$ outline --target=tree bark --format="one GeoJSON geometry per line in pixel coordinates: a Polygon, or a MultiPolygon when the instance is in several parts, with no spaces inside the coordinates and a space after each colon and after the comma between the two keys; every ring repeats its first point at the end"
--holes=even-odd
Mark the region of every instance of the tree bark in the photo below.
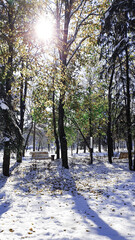
{"type": "MultiPolygon", "coordinates": [[[[23,133],[24,119],[24,117],[26,105],[25,105],[27,93],[27,88],[28,82],[27,77],[23,83],[23,79],[21,81],[20,92],[20,128],[22,133],[23,133]]],[[[22,79],[23,77],[23,76],[22,74],[22,79]]]]}
{"type": "MultiPolygon", "coordinates": [[[[12,37],[13,27],[14,29],[13,20],[13,14],[12,9],[9,5],[8,14],[8,18],[9,28],[11,32],[10,31],[9,38],[9,43],[8,48],[9,46],[9,52],[8,63],[9,69],[7,73],[6,84],[6,93],[8,101],[8,105],[10,109],[11,107],[11,92],[10,94],[11,88],[11,84],[13,77],[13,66],[12,68],[13,62],[13,48],[12,37]]],[[[10,143],[8,140],[6,143],[5,141],[4,148],[3,165],[3,173],[5,176],[9,176],[10,158],[10,151],[11,151],[10,147],[10,143]]],[[[5,134],[6,137],[6,133],[8,128],[8,119],[5,119],[6,123],[5,134]]]]}
{"type": "Polygon", "coordinates": [[[108,127],[107,134],[108,150],[108,159],[109,163],[112,163],[113,149],[112,131],[112,120],[111,116],[112,108],[112,86],[114,71],[114,65],[112,71],[112,72],[110,80],[109,88],[108,93],[108,127]]]}
{"type": "MultiPolygon", "coordinates": [[[[67,63],[66,65],[68,52],[67,45],[68,32],[70,17],[70,10],[68,1],[65,1],[64,4],[65,7],[64,12],[64,24],[63,36],[61,40],[58,40],[59,52],[60,56],[61,70],[61,81],[64,87],[66,86],[66,73],[67,63]]],[[[59,118],[58,122],[59,128],[59,135],[61,147],[61,154],[62,162],[62,166],[66,168],[69,168],[68,163],[67,145],[67,141],[64,126],[64,106],[65,90],[63,89],[60,90],[59,107],[59,118]]],[[[56,9],[57,15],[57,31],[58,39],[60,39],[60,17],[59,15],[61,10],[59,9],[58,0],[56,3],[57,11],[56,9]]]]}
{"type": "Polygon", "coordinates": [[[98,141],[98,151],[101,152],[101,134],[99,134],[98,141]]]}
{"type": "Polygon", "coordinates": [[[35,151],[36,143],[36,138],[35,140],[36,136],[36,123],[34,121],[33,126],[33,151],[35,151]]]}
{"type": "Polygon", "coordinates": [[[131,120],[130,103],[130,85],[129,68],[129,59],[127,46],[125,47],[126,57],[126,110],[127,126],[127,138],[128,152],[129,168],[131,171],[132,169],[132,142],[131,125],[131,120]]]}
{"type": "Polygon", "coordinates": [[[61,154],[62,162],[62,166],[68,169],[69,168],[68,163],[67,148],[67,143],[64,127],[64,109],[63,98],[61,95],[59,102],[59,122],[58,120],[59,128],[59,134],[61,146],[61,154]]]}
{"type": "Polygon", "coordinates": [[[23,145],[21,149],[21,146],[18,150],[17,148],[17,162],[20,163],[22,162],[23,149],[23,145]]]}
{"type": "Polygon", "coordinates": [[[92,83],[90,78],[89,83],[89,129],[90,143],[90,164],[94,163],[93,162],[93,142],[91,147],[91,141],[93,141],[92,138],[93,138],[92,129],[92,108],[91,93],[91,87],[92,83]]]}
{"type": "Polygon", "coordinates": [[[5,176],[9,176],[9,172],[10,162],[10,143],[9,142],[5,142],[4,146],[4,150],[3,163],[3,175],[5,176]]]}
{"type": "Polygon", "coordinates": [[[134,169],[133,169],[135,172],[135,139],[134,142],[134,169]]]}
{"type": "Polygon", "coordinates": [[[55,93],[53,90],[53,120],[54,134],[56,147],[56,151],[57,159],[61,158],[60,157],[59,150],[59,141],[57,132],[56,127],[56,123],[55,108],[55,93]]]}
{"type": "Polygon", "coordinates": [[[79,146],[77,142],[76,154],[78,154],[79,150],[79,146]]]}
{"type": "MultiPolygon", "coordinates": [[[[26,77],[24,82],[23,79],[23,74],[21,74],[22,76],[20,88],[20,125],[19,123],[21,132],[23,134],[24,121],[25,107],[26,107],[25,105],[27,93],[27,79],[26,77]]],[[[22,156],[24,156],[24,150],[23,141],[22,144],[21,144],[19,149],[17,149],[17,162],[21,163],[22,161],[22,156]]],[[[23,67],[23,61],[22,63],[22,69],[23,67]]]]}

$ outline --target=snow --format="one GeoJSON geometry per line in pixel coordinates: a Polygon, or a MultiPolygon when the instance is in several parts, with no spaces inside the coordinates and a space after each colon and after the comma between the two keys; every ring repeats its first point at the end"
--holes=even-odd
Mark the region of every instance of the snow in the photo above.
{"type": "Polygon", "coordinates": [[[8,110],[9,108],[3,101],[5,100],[0,99],[0,108],[4,110],[8,110]]]}
{"type": "MultiPolygon", "coordinates": [[[[93,165],[88,165],[88,154],[79,154],[69,158],[69,168],[68,170],[61,167],[61,160],[50,161],[50,160],[35,162],[28,157],[24,158],[23,162],[20,164],[15,163],[15,158],[11,159],[11,175],[9,178],[5,177],[0,173],[0,239],[5,240],[33,239],[34,240],[66,240],[70,239],[79,240],[131,240],[135,239],[135,230],[134,226],[135,218],[135,173],[128,170],[128,163],[126,159],[122,161],[117,158],[114,159],[112,165],[108,163],[105,154],[98,157],[94,156],[94,161],[93,165]]],[[[2,167],[2,156],[0,159],[0,171],[2,167]]]]}
{"type": "Polygon", "coordinates": [[[109,14],[109,10],[107,11],[106,11],[105,15],[105,19],[107,19],[110,13],[109,14]]]}
{"type": "Polygon", "coordinates": [[[7,142],[11,139],[7,137],[3,137],[5,138],[1,140],[4,142],[7,142]]]}
{"type": "Polygon", "coordinates": [[[129,38],[122,38],[119,42],[114,48],[113,52],[117,51],[124,43],[124,47],[126,43],[127,44],[129,40],[129,38]]]}

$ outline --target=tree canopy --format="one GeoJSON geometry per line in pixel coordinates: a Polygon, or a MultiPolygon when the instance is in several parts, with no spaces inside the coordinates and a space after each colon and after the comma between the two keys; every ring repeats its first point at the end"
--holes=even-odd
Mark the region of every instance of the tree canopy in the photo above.
{"type": "Polygon", "coordinates": [[[54,139],[57,147],[57,158],[61,157],[63,166],[68,169],[68,147],[77,141],[79,135],[89,150],[92,164],[92,151],[90,147],[90,138],[94,138],[95,143],[106,142],[106,134],[108,137],[108,150],[110,162],[112,157],[113,142],[119,138],[126,138],[128,143],[129,161],[130,168],[132,169],[131,149],[132,145],[134,114],[134,90],[135,86],[134,81],[134,67],[135,62],[134,51],[135,46],[134,42],[135,36],[135,1],[131,0],[115,1],[71,0],[44,0],[36,1],[2,0],[0,4],[0,109],[1,116],[0,131],[4,148],[5,159],[4,162],[9,166],[10,152],[16,149],[18,162],[20,161],[28,138],[23,145],[23,138],[26,134],[25,129],[28,129],[27,125],[34,126],[33,122],[43,126],[50,140],[54,139]],[[48,27],[53,29],[50,36],[46,29],[45,21],[47,21],[48,27]],[[42,34],[42,26],[44,31],[42,34]],[[60,148],[61,156],[59,153],[60,148]]]}

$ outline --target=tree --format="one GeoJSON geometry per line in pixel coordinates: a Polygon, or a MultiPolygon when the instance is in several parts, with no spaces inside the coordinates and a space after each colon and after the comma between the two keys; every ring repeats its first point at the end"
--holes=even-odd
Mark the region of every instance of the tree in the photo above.
{"type": "Polygon", "coordinates": [[[10,156],[10,152],[16,149],[17,153],[17,161],[21,162],[23,144],[22,137],[25,105],[24,102],[26,94],[26,88],[24,96],[22,94],[23,86],[21,81],[20,90],[20,121],[18,121],[15,106],[15,97],[13,87],[17,78],[18,71],[19,65],[20,67],[22,61],[20,60],[23,54],[24,38],[24,34],[26,37],[26,32],[28,32],[29,27],[28,22],[28,18],[25,16],[28,9],[30,15],[30,8],[33,9],[33,4],[28,1],[22,1],[6,0],[0,2],[0,62],[2,71],[1,72],[1,76],[0,83],[3,89],[4,102],[7,104],[8,108],[4,111],[2,111],[3,115],[3,120],[6,119],[4,124],[5,128],[2,131],[4,144],[3,170],[4,175],[8,176],[9,174],[10,156]],[[15,143],[12,142],[13,137],[14,135],[14,139],[15,143]]]}
{"type": "MultiPolygon", "coordinates": [[[[94,27],[94,18],[96,19],[97,14],[99,14],[101,5],[97,3],[94,5],[93,1],[81,0],[82,1],[69,0],[71,1],[66,0],[64,1],[58,0],[54,2],[56,3],[55,7],[52,11],[56,20],[57,38],[56,43],[57,41],[57,46],[59,54],[59,59],[61,70],[61,75],[60,79],[61,81],[61,85],[59,103],[59,135],[61,147],[62,165],[66,168],[68,168],[67,144],[66,136],[64,126],[65,112],[64,114],[65,99],[67,88],[70,83],[70,79],[68,78],[67,71],[70,67],[72,63],[72,61],[80,47],[86,39],[93,39],[92,32],[94,28],[90,29],[92,23],[94,27]]],[[[102,5],[104,7],[104,1],[102,5]]]]}
{"type": "MultiPolygon", "coordinates": [[[[7,36],[4,35],[2,30],[1,29],[1,34],[3,38],[7,38],[7,42],[6,40],[7,45],[5,47],[8,53],[6,61],[7,67],[5,64],[4,67],[4,72],[5,78],[4,80],[6,89],[5,91],[5,95],[7,99],[7,102],[9,110],[12,111],[12,107],[11,88],[11,84],[13,80],[13,51],[14,45],[13,41],[14,37],[13,35],[14,27],[14,14],[12,4],[12,2],[7,2],[7,5],[5,5],[2,1],[1,6],[1,11],[4,9],[3,19],[7,18],[6,19],[3,23],[5,23],[3,25],[7,24],[8,32],[7,36]]],[[[7,176],[9,175],[10,154],[10,149],[11,151],[10,144],[10,138],[6,138],[6,140],[4,144],[4,148],[3,167],[3,174],[7,176]]],[[[10,121],[9,115],[7,111],[6,110],[4,118],[6,121],[4,132],[5,138],[7,134],[8,136],[8,132],[10,121]]]]}
{"type": "Polygon", "coordinates": [[[46,129],[48,135],[49,132],[51,127],[53,129],[52,133],[55,139],[56,149],[56,153],[58,160],[59,158],[59,147],[58,130],[57,126],[58,118],[58,113],[57,109],[58,101],[58,96],[56,82],[57,69],[55,65],[56,64],[49,65],[49,62],[47,67],[46,65],[47,73],[44,69],[44,65],[43,67],[41,77],[36,83],[33,93],[32,100],[33,98],[33,115],[32,113],[34,120],[38,123],[42,123],[46,124],[46,129]]]}
{"type": "Polygon", "coordinates": [[[129,165],[129,169],[132,169],[132,134],[131,111],[131,87],[133,79],[133,75],[132,68],[134,65],[133,57],[132,56],[132,52],[134,48],[134,41],[133,43],[135,28],[135,23],[133,17],[135,13],[135,1],[131,0],[120,1],[114,0],[109,8],[106,12],[102,21],[102,28],[100,38],[100,42],[102,45],[102,49],[101,54],[106,60],[105,66],[107,74],[111,68],[112,70],[112,75],[114,70],[115,77],[119,76],[119,85],[123,85],[124,87],[123,89],[125,101],[126,117],[127,131],[128,153],[129,165]],[[119,69],[120,75],[116,74],[119,69]],[[114,66],[115,64],[115,70],[114,66]]]}

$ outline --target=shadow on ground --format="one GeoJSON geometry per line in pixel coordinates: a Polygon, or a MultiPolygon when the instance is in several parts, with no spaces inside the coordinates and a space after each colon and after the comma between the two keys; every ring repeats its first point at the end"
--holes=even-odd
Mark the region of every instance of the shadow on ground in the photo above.
{"type": "MultiPolygon", "coordinates": [[[[98,175],[100,180],[100,173],[106,177],[110,171],[114,175],[116,170],[120,172],[123,170],[118,163],[113,166],[112,165],[112,169],[109,168],[100,161],[95,164],[89,167],[86,161],[81,162],[75,162],[71,161],[69,170],[62,168],[59,160],[55,162],[37,162],[35,163],[31,161],[25,168],[21,177],[19,175],[18,182],[15,187],[16,188],[23,192],[28,192],[33,195],[33,189],[36,191],[43,190],[51,191],[50,192],[53,196],[58,195],[60,196],[59,190],[62,191],[62,194],[70,194],[75,204],[73,208],[75,212],[81,215],[83,220],[85,224],[89,227],[89,221],[92,221],[96,226],[94,230],[96,231],[98,235],[107,237],[113,240],[126,240],[126,238],[122,236],[114,229],[101,218],[97,212],[92,209],[89,205],[88,200],[83,196],[83,192],[78,191],[76,184],[76,181],[81,172],[84,172],[83,176],[85,179],[85,174],[91,178],[94,173],[98,175]],[[98,172],[98,168],[103,164],[103,171],[98,172]],[[79,173],[77,177],[77,172],[79,173]]],[[[120,203],[121,202],[117,201],[118,208],[121,208],[120,203]]],[[[17,174],[17,170],[15,169],[13,174],[17,174]]],[[[115,198],[118,198],[114,191],[115,198]]]]}

